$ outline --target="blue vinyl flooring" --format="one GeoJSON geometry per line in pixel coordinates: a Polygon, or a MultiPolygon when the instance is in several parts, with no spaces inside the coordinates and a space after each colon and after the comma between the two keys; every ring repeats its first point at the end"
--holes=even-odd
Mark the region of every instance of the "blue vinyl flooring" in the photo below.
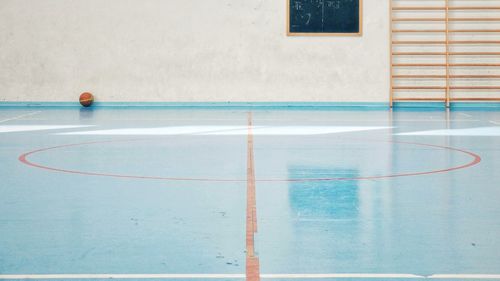
{"type": "MultiPolygon", "coordinates": [[[[474,275],[500,280],[500,110],[451,110],[400,109],[396,110],[314,109],[254,109],[251,115],[253,124],[258,228],[255,243],[261,274],[284,274],[272,280],[378,280],[376,274],[412,274],[421,279],[434,276],[442,280],[466,280],[458,277],[445,279],[445,274],[474,275]],[[367,274],[367,277],[319,278],[319,274],[367,274]],[[310,274],[300,279],[296,274],[310,274]]],[[[0,279],[8,275],[79,274],[245,274],[245,240],[248,109],[94,108],[21,108],[0,108],[0,279]],[[27,165],[18,159],[26,154],[27,165]]],[[[390,280],[406,280],[412,278],[398,277],[390,280]]],[[[234,280],[223,276],[218,280],[234,280]]]]}

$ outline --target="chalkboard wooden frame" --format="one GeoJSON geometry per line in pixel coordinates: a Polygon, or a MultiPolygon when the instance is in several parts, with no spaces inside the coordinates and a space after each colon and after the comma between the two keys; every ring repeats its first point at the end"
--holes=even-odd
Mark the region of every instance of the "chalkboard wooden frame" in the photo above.
{"type": "Polygon", "coordinates": [[[287,31],[286,29],[287,36],[362,36],[363,30],[363,0],[359,0],[359,31],[357,32],[291,32],[290,29],[291,14],[290,11],[290,0],[285,0],[286,2],[287,8],[286,21],[286,25],[287,31]]]}

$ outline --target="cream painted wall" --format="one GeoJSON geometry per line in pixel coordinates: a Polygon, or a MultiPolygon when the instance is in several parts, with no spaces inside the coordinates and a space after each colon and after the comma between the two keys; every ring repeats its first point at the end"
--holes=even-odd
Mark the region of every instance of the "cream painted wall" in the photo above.
{"type": "Polygon", "coordinates": [[[384,102],[388,100],[389,77],[388,0],[364,0],[363,25],[363,37],[286,37],[285,32],[286,0],[4,0],[0,0],[0,101],[74,101],[81,91],[92,91],[99,101],[176,101],[180,102],[201,101],[339,101],[384,102]]]}

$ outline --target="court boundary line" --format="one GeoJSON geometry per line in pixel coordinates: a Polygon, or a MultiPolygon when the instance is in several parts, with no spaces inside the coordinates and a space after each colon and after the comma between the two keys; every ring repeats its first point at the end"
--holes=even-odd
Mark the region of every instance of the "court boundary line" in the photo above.
{"type": "Polygon", "coordinates": [[[5,119],[0,120],[0,123],[4,123],[7,122],[21,119],[25,117],[36,115],[41,113],[43,111],[34,111],[36,112],[32,112],[20,115],[5,119]]]}
{"type": "MultiPolygon", "coordinates": [[[[0,280],[39,279],[39,280],[62,279],[86,279],[90,280],[95,279],[244,279],[248,276],[245,274],[0,274],[0,280]]],[[[291,279],[325,279],[323,278],[338,279],[346,278],[353,279],[464,279],[491,280],[495,279],[500,280],[500,274],[435,274],[426,276],[414,274],[390,273],[317,273],[315,274],[260,274],[260,278],[265,279],[280,279],[284,278],[291,279]]]]}
{"type": "Polygon", "coordinates": [[[461,112],[459,114],[466,117],[470,118],[474,118],[473,117],[472,115],[461,112]]]}

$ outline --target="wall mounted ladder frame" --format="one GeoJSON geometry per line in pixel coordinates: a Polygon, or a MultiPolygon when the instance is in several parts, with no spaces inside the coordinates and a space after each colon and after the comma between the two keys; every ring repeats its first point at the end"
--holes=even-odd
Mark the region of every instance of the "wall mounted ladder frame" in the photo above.
{"type": "Polygon", "coordinates": [[[500,46],[500,28],[454,28],[455,23],[473,23],[477,24],[500,23],[500,3],[496,6],[480,6],[478,0],[436,0],[430,6],[431,1],[425,1],[427,6],[406,4],[417,1],[407,0],[389,0],[390,18],[390,106],[394,106],[394,102],[415,101],[424,101],[443,102],[445,106],[449,107],[451,102],[480,101],[500,101],[500,60],[492,62],[456,62],[456,58],[479,57],[500,58],[500,50],[494,52],[481,50],[473,51],[454,51],[455,46],[477,47],[480,49],[485,46],[500,46]],[[441,58],[440,62],[399,62],[400,58],[441,58]],[[419,50],[410,52],[397,50],[399,46],[424,49],[428,46],[443,49],[440,51],[423,51],[419,50]],[[465,12],[497,12],[493,18],[492,13],[485,17],[471,16],[457,16],[456,13],[465,12]],[[403,35],[409,36],[414,35],[425,36],[430,35],[431,39],[420,40],[402,40],[397,37],[403,35]],[[499,69],[496,74],[477,73],[476,70],[499,69]],[[425,91],[436,91],[440,93],[438,97],[422,95],[425,91]],[[486,34],[494,36],[493,40],[474,39],[486,34]],[[467,96],[454,96],[454,91],[467,91],[467,96]],[[465,81],[475,81],[475,83],[456,85],[455,81],[460,80],[465,81]],[[466,74],[456,74],[454,70],[459,68],[470,72],[466,74]],[[411,96],[401,97],[397,94],[402,91],[410,92],[411,96]],[[442,12],[441,17],[426,16],[434,12],[442,12]],[[416,73],[401,73],[403,68],[409,69],[418,72],[416,73]],[[401,23],[405,25],[412,24],[412,28],[401,28],[396,26],[401,23]],[[454,39],[455,35],[464,35],[469,37],[461,40],[454,39]],[[424,29],[417,26],[423,23],[434,27],[424,29]],[[433,39],[431,35],[442,35],[441,39],[437,40],[433,39]],[[488,92],[487,96],[478,96],[479,92],[488,92]],[[423,83],[422,81],[432,81],[431,85],[423,83]],[[404,13],[411,14],[411,17],[403,17],[404,13]],[[418,73],[429,69],[431,73],[418,73]],[[443,72],[436,75],[436,70],[440,70],[443,72]],[[415,85],[406,85],[411,81],[415,85]],[[479,81],[484,85],[477,85],[479,81]],[[460,4],[453,5],[454,1],[460,4]],[[435,85],[438,81],[441,85],[435,85]],[[497,85],[492,85],[495,81],[497,85]]]}

